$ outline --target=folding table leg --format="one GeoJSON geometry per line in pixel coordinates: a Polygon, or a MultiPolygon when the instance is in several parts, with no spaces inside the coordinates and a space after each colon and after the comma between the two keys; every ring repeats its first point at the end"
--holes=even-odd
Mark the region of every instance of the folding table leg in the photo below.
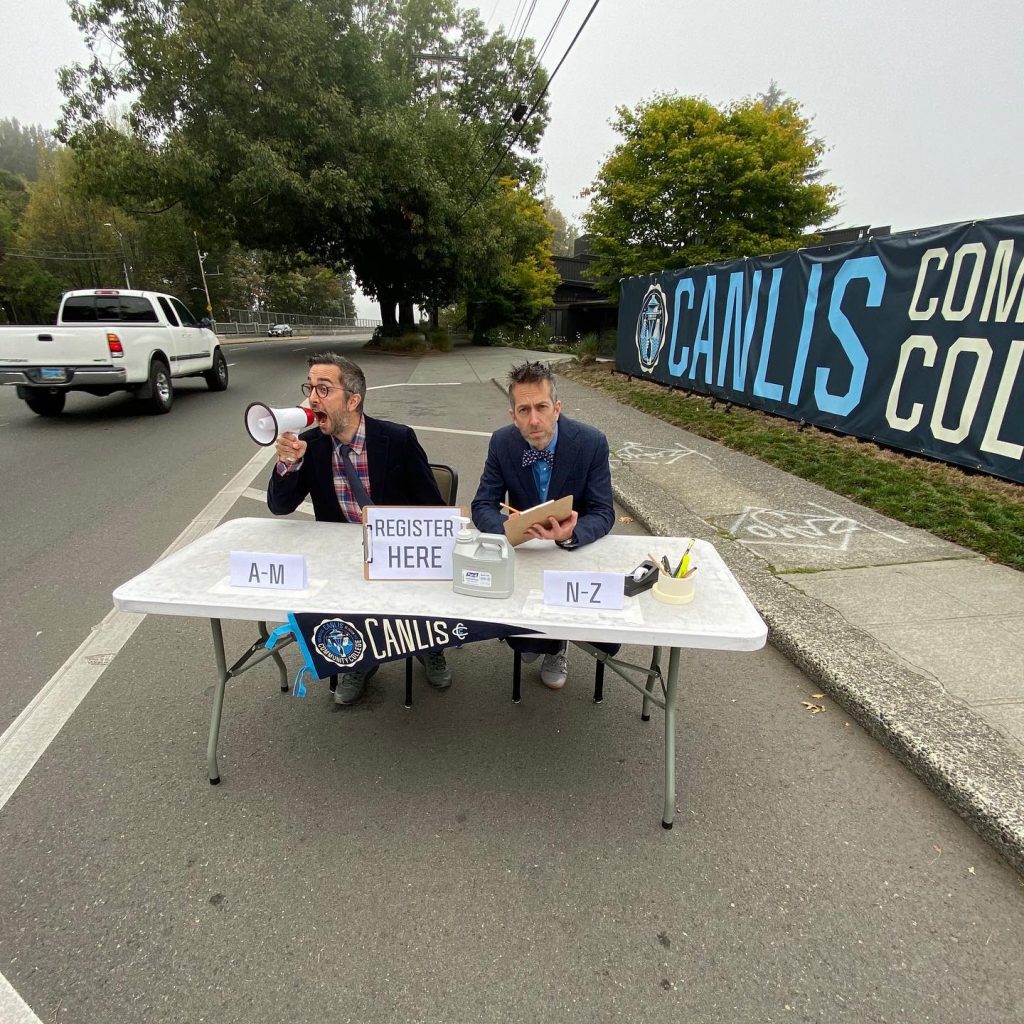
{"type": "Polygon", "coordinates": [[[209,780],[211,785],[219,785],[220,779],[217,757],[217,745],[226,684],[228,676],[221,624],[220,619],[211,619],[211,624],[218,675],[218,681],[215,689],[207,751],[209,780]]]}
{"type": "Polygon", "coordinates": [[[513,687],[512,700],[513,704],[519,704],[521,701],[521,654],[519,650],[514,650],[513,677],[513,687]]]}
{"type": "MultiPolygon", "coordinates": [[[[280,689],[282,693],[290,692],[290,688],[286,666],[280,654],[275,650],[271,656],[278,668],[280,676],[280,689]]],[[[266,626],[266,622],[260,621],[258,625],[259,634],[263,640],[267,640],[269,635],[266,626]]]]}
{"type": "Polygon", "coordinates": [[[605,666],[603,661],[595,661],[595,677],[594,702],[599,704],[603,702],[603,690],[604,674],[605,666]]]}
{"type": "Polygon", "coordinates": [[[649,696],[652,692],[655,683],[656,677],[653,673],[654,669],[660,671],[661,663],[661,647],[654,647],[652,650],[651,668],[652,672],[648,677],[645,687],[645,694],[642,705],[641,719],[646,722],[650,720],[650,703],[649,696]]]}
{"type": "Polygon", "coordinates": [[[672,646],[669,656],[668,677],[666,682],[665,699],[665,788],[662,824],[664,829],[671,829],[673,825],[675,806],[675,705],[680,662],[680,649],[672,646]]]}
{"type": "Polygon", "coordinates": [[[404,706],[411,709],[412,703],[412,669],[413,659],[410,657],[405,660],[405,684],[406,688],[405,695],[405,702],[404,706]]]}

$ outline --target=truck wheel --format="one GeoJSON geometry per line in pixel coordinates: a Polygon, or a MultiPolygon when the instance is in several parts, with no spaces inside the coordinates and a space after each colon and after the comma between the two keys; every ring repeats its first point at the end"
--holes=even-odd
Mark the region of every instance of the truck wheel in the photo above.
{"type": "Polygon", "coordinates": [[[228,383],[228,367],[226,359],[218,347],[214,352],[213,364],[210,370],[203,374],[209,390],[215,392],[221,392],[227,389],[228,383]]]}
{"type": "Polygon", "coordinates": [[[153,359],[151,366],[149,380],[149,388],[150,394],[146,401],[147,410],[154,415],[164,414],[170,411],[173,403],[173,386],[168,366],[161,359],[153,359]]]}
{"type": "Polygon", "coordinates": [[[62,392],[53,392],[41,391],[25,398],[26,403],[33,412],[44,417],[55,417],[61,414],[65,406],[66,394],[62,392]]]}

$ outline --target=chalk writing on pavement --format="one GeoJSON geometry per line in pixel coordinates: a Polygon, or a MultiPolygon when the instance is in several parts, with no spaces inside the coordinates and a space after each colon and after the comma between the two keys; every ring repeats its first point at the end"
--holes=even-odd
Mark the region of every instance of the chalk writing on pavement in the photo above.
{"type": "Polygon", "coordinates": [[[623,463],[644,464],[671,464],[688,457],[696,456],[712,462],[710,457],[680,443],[667,447],[659,447],[642,444],[638,442],[629,441],[613,452],[614,457],[623,463]]]}
{"type": "Polygon", "coordinates": [[[882,532],[816,503],[809,503],[809,507],[815,511],[778,510],[756,507],[746,507],[726,529],[743,544],[749,546],[767,545],[778,546],[792,546],[844,551],[848,550],[855,536],[862,533],[877,534],[897,543],[907,543],[907,540],[882,532]]]}

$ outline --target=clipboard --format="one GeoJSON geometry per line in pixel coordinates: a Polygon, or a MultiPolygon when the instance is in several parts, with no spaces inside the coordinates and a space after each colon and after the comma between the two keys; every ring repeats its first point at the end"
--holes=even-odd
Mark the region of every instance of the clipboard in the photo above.
{"type": "Polygon", "coordinates": [[[504,526],[505,535],[514,548],[528,539],[525,534],[529,527],[537,523],[547,526],[549,517],[554,516],[559,523],[571,516],[573,496],[569,495],[558,499],[548,501],[524,510],[517,516],[506,519],[504,526]]]}

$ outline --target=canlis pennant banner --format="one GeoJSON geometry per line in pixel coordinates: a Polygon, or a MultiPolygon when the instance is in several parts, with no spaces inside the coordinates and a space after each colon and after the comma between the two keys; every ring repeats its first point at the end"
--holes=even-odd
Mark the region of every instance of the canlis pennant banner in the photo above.
{"type": "Polygon", "coordinates": [[[1024,483],[1024,215],[1005,218],[943,226],[780,254],[668,271],[622,280],[615,364],[619,371],[987,472],[1024,483]]]}
{"type": "MultiPolygon", "coordinates": [[[[356,615],[345,613],[296,613],[288,615],[291,629],[299,645],[311,677],[324,678],[342,672],[368,669],[378,664],[453,646],[516,635],[524,636],[537,632],[519,626],[473,620],[418,616],[356,615]]],[[[270,647],[281,632],[280,628],[271,636],[270,647]]]]}

